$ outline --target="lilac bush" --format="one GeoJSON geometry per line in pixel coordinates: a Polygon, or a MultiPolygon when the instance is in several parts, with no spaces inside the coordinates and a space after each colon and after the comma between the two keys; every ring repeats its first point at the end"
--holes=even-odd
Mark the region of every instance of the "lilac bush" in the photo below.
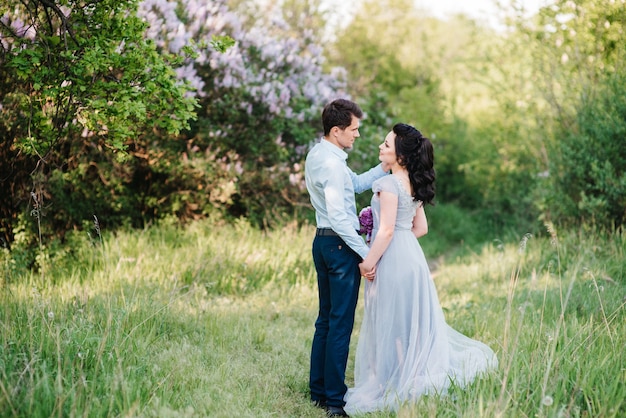
{"type": "MultiPolygon", "coordinates": [[[[60,169],[50,173],[51,184],[46,196],[54,196],[59,221],[71,226],[91,218],[96,207],[98,216],[114,224],[124,217],[139,225],[170,214],[183,218],[197,218],[217,209],[238,217],[245,215],[261,225],[276,214],[292,211],[308,202],[302,178],[302,160],[310,144],[320,135],[320,115],[323,104],[345,93],[345,70],[325,68],[324,52],[315,37],[317,28],[299,22],[287,23],[280,9],[269,10],[253,20],[228,8],[226,1],[105,0],[87,4],[73,0],[50,2],[40,0],[41,7],[61,9],[60,17],[77,19],[70,6],[77,6],[91,23],[89,10],[107,17],[86,28],[80,39],[96,45],[86,53],[50,54],[38,47],[45,59],[73,59],[69,65],[40,65],[36,74],[29,71],[40,62],[40,55],[18,62],[22,78],[47,77],[44,83],[23,82],[19,98],[39,101],[38,124],[45,135],[52,125],[58,132],[44,146],[64,145],[63,152],[80,154],[80,158],[71,158],[72,165],[57,164],[60,169]],[[141,60],[159,58],[138,52],[135,46],[147,41],[145,47],[155,46],[159,54],[168,57],[168,68],[153,70],[141,60]],[[231,36],[237,43],[223,52],[214,47],[216,37],[231,36]],[[49,116],[59,101],[79,108],[59,113],[65,119],[49,116]],[[159,93],[165,84],[157,82],[175,74],[167,87],[183,97],[159,93]],[[97,77],[83,77],[89,71],[78,72],[92,61],[97,64],[97,77]],[[130,90],[125,96],[112,93],[122,83],[130,90]],[[141,39],[128,40],[127,31],[140,32],[141,39]],[[87,203],[78,210],[70,201],[77,198],[87,203]],[[125,158],[103,153],[101,149],[113,149],[125,158]],[[170,109],[181,108],[189,113],[184,117],[170,109]],[[137,93],[148,97],[145,103],[136,99],[137,93]],[[105,14],[109,5],[117,14],[105,14]],[[118,21],[123,24],[102,31],[118,21]],[[59,209],[66,206],[72,217],[59,209]],[[139,62],[130,66],[125,58],[139,62]],[[28,93],[31,85],[37,95],[28,93]],[[46,124],[49,119],[59,123],[46,124]],[[92,103],[88,108],[80,103],[92,103]]],[[[35,27],[16,6],[1,4],[0,19],[7,31],[0,32],[0,51],[16,50],[15,41],[20,38],[20,47],[32,52],[25,41],[35,38],[35,27]]],[[[10,105],[8,99],[15,72],[0,70],[0,112],[13,115],[0,119],[0,132],[12,130],[11,123],[20,120],[15,93],[10,105]]],[[[53,33],[41,39],[55,43],[58,39],[53,33]]],[[[11,2],[22,10],[28,2],[11,2]]],[[[75,19],[66,28],[77,29],[75,19]]],[[[54,30],[67,26],[55,23],[54,30]]],[[[23,148],[34,142],[23,141],[23,148]]],[[[58,49],[67,44],[58,41],[58,49]]],[[[42,155],[38,148],[31,153],[42,155]]],[[[25,179],[30,171],[23,169],[25,179]]]]}
{"type": "Polygon", "coordinates": [[[179,70],[178,75],[194,85],[199,96],[206,96],[208,84],[197,70],[197,66],[209,66],[213,77],[211,84],[214,89],[243,89],[250,95],[238,105],[240,109],[252,115],[253,106],[264,105],[274,117],[292,118],[300,122],[317,116],[321,105],[345,93],[345,71],[339,68],[333,69],[329,75],[323,71],[324,58],[322,48],[316,44],[312,30],[304,32],[309,36],[301,39],[288,36],[289,27],[279,13],[274,14],[269,26],[253,26],[249,29],[244,28],[244,20],[228,9],[225,1],[218,0],[210,2],[194,0],[169,1],[165,0],[145,0],[140,5],[138,14],[151,24],[146,34],[160,46],[176,53],[191,41],[201,46],[209,43],[212,35],[229,35],[238,42],[224,54],[209,48],[199,48],[197,57],[179,70]],[[276,34],[276,28],[283,28],[283,33],[276,34]]]}
{"type": "Polygon", "coordinates": [[[316,41],[314,29],[298,31],[302,36],[296,36],[279,9],[257,14],[254,23],[229,9],[225,1],[167,0],[145,0],[140,4],[139,14],[151,25],[146,34],[160,47],[176,53],[185,45],[193,44],[197,55],[176,69],[178,76],[193,86],[201,107],[198,113],[198,123],[188,136],[203,152],[216,154],[221,165],[216,170],[225,170],[237,163],[242,169],[241,173],[231,171],[222,180],[227,181],[232,194],[228,202],[230,212],[237,216],[259,217],[265,223],[272,209],[302,204],[306,199],[306,192],[301,180],[302,160],[309,146],[321,132],[320,115],[323,105],[336,97],[345,96],[346,78],[345,71],[339,67],[325,72],[323,49],[316,41]],[[223,54],[208,46],[213,36],[231,36],[237,43],[223,54]]]}

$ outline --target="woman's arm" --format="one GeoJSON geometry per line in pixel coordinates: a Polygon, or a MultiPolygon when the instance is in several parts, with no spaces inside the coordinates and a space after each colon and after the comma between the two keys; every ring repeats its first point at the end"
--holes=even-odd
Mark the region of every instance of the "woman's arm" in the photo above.
{"type": "Polygon", "coordinates": [[[398,196],[389,192],[381,191],[379,194],[381,211],[380,218],[380,224],[374,240],[366,257],[360,265],[361,272],[370,272],[374,268],[388,246],[393,236],[397,214],[398,200],[398,196]]]}
{"type": "Polygon", "coordinates": [[[413,219],[412,231],[416,238],[420,238],[428,233],[428,225],[423,204],[421,201],[416,211],[416,213],[413,219]]]}

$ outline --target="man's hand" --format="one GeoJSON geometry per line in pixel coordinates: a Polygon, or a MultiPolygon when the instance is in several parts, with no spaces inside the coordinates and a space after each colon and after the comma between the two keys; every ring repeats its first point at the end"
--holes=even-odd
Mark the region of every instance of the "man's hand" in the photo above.
{"type": "Polygon", "coordinates": [[[383,162],[382,164],[381,162],[381,168],[382,168],[384,172],[389,172],[390,168],[391,168],[391,164],[383,162]]]}

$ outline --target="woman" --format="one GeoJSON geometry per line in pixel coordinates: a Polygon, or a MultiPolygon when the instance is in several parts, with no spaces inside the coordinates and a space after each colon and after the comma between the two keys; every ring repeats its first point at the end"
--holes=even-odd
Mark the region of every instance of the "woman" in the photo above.
{"type": "Polygon", "coordinates": [[[497,360],[493,351],[484,344],[464,336],[447,325],[425,257],[417,239],[429,232],[423,205],[432,203],[435,193],[432,143],[415,128],[405,124],[396,124],[380,146],[379,160],[390,165],[392,174],[375,181],[373,185],[372,209],[374,219],[373,240],[369,253],[359,266],[362,274],[368,279],[365,286],[365,310],[355,358],[355,387],[350,389],[346,395],[345,411],[349,413],[367,412],[384,409],[397,410],[402,403],[415,400],[425,394],[444,393],[452,382],[461,387],[479,374],[497,366],[497,360]],[[375,278],[367,275],[376,266],[375,278]]]}

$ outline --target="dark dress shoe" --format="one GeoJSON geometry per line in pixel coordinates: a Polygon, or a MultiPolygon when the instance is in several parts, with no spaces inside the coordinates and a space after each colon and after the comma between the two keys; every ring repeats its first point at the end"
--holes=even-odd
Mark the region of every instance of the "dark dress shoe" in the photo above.
{"type": "Polygon", "coordinates": [[[329,406],[326,407],[327,415],[329,417],[349,417],[349,416],[342,407],[329,406]]]}

